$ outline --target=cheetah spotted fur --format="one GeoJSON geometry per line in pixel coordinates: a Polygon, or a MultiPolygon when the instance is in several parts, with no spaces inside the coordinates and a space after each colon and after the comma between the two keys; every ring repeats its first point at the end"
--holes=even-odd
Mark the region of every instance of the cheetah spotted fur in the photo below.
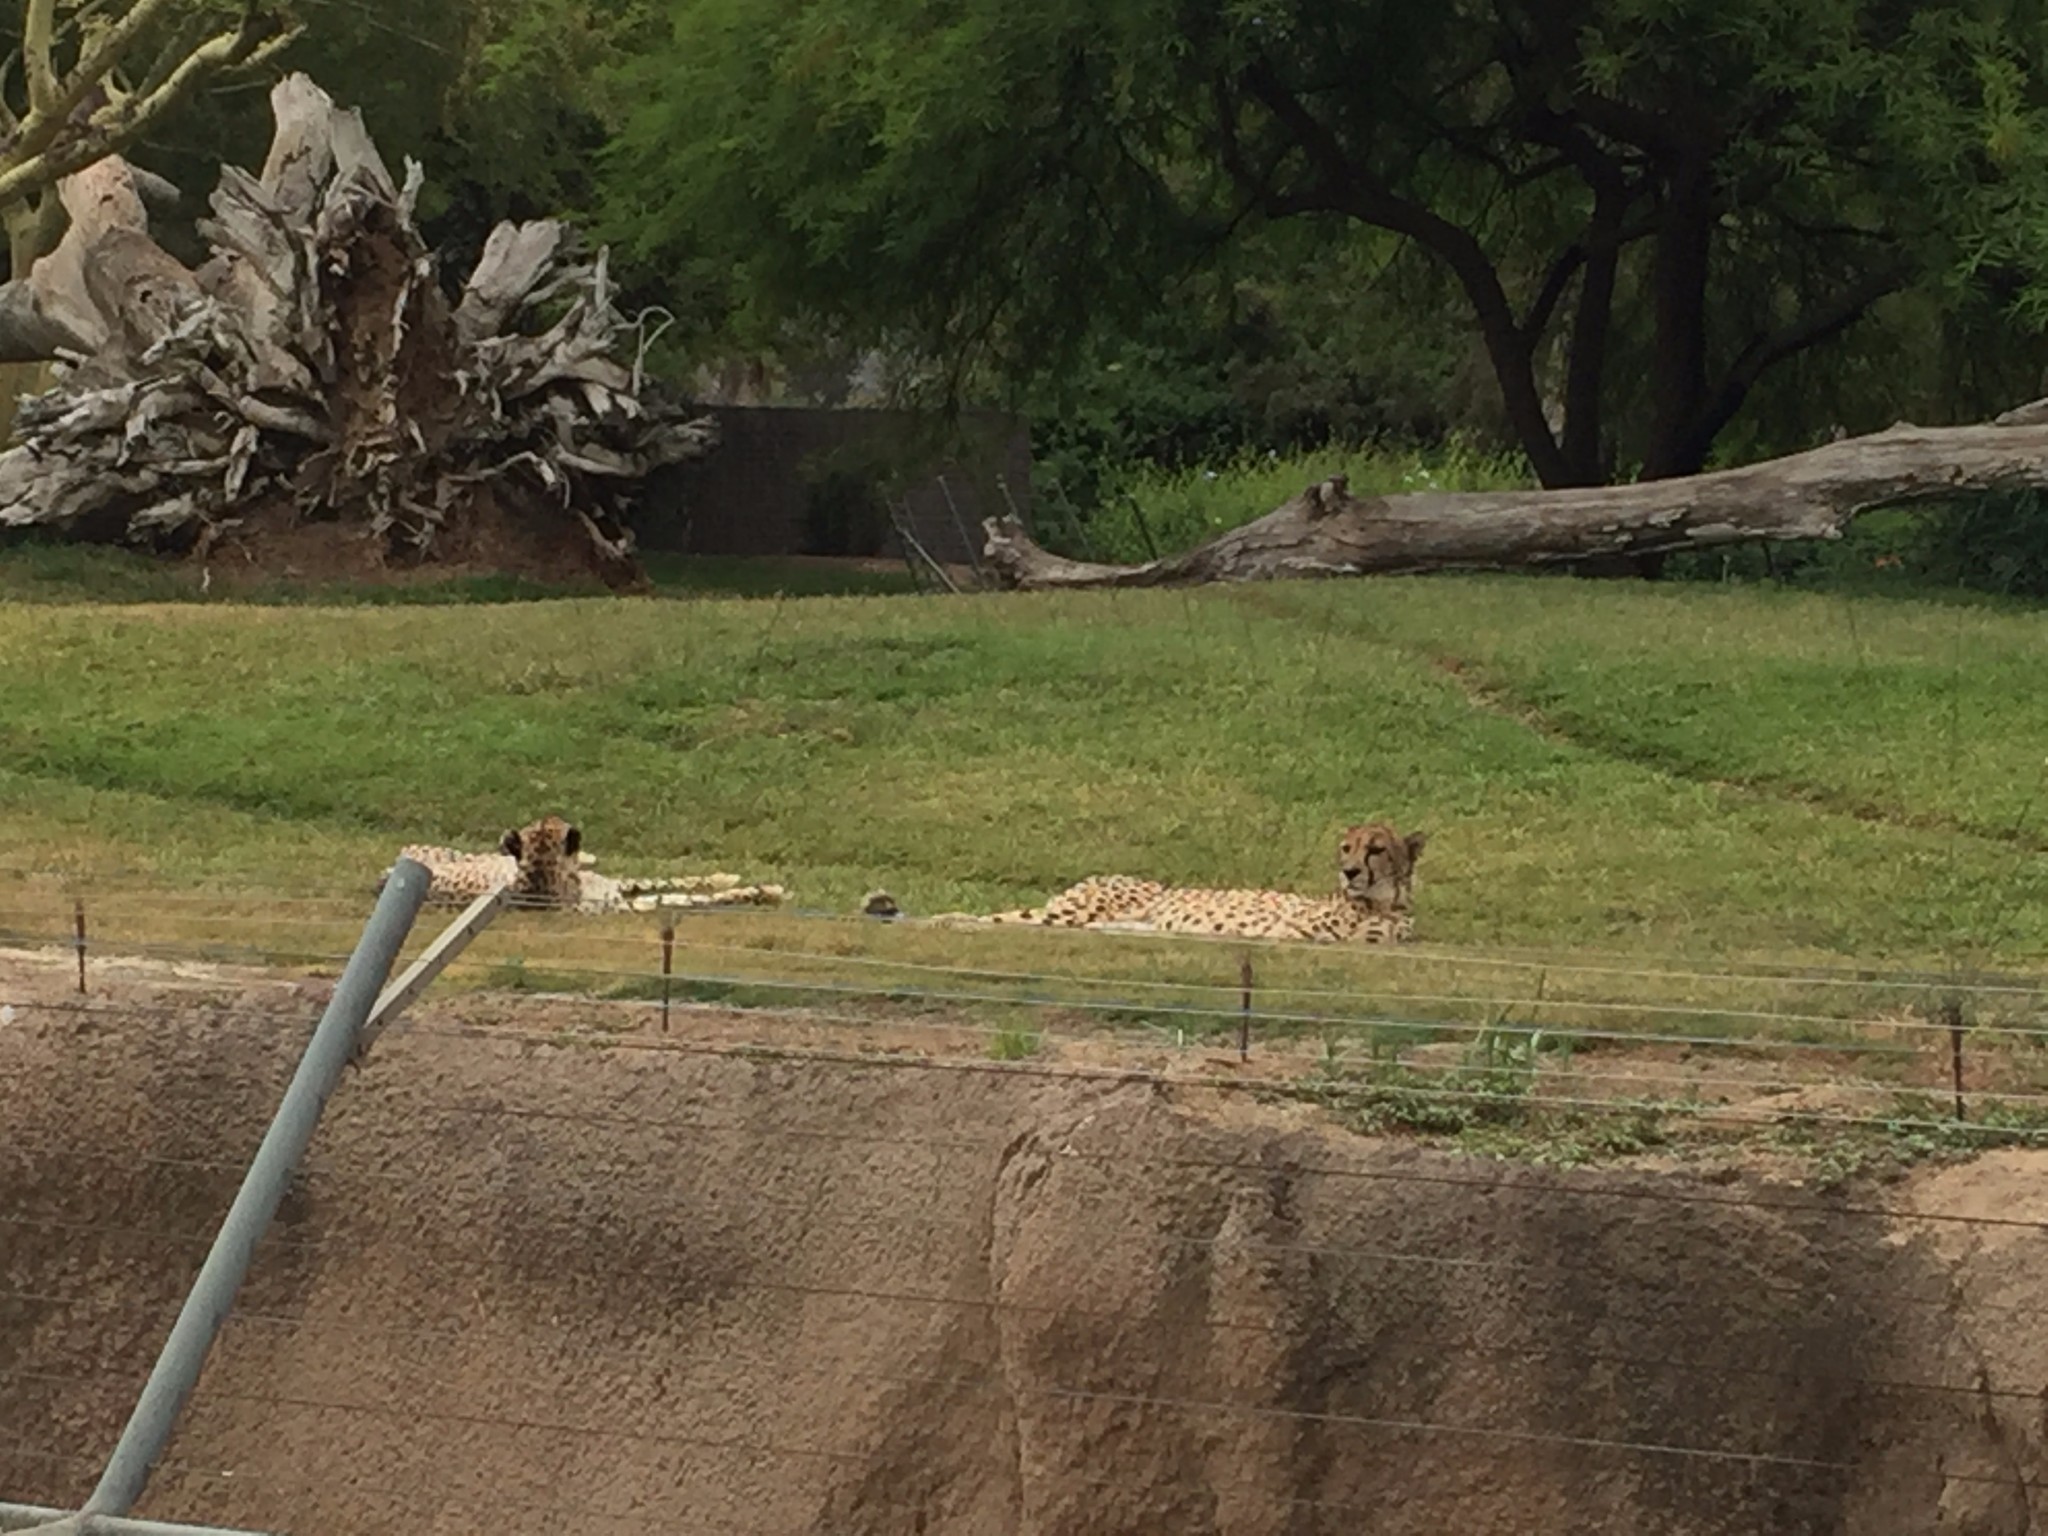
{"type": "Polygon", "coordinates": [[[1149,932],[1322,943],[1398,944],[1412,941],[1413,871],[1428,837],[1420,831],[1403,837],[1385,822],[1350,826],[1340,838],[1338,891],[1324,899],[1273,890],[1176,887],[1123,875],[1088,877],[1056,895],[1042,907],[998,914],[980,921],[1116,931],[1149,932]]]}
{"type": "Polygon", "coordinates": [[[653,910],[657,908],[779,904],[786,893],[777,885],[745,884],[727,874],[672,878],[615,878],[594,872],[592,856],[582,850],[580,829],[560,816],[549,816],[504,834],[497,853],[481,853],[431,845],[406,845],[399,854],[426,866],[431,878],[427,900],[435,904],[465,904],[502,886],[511,886],[515,904],[594,913],[653,910]]]}

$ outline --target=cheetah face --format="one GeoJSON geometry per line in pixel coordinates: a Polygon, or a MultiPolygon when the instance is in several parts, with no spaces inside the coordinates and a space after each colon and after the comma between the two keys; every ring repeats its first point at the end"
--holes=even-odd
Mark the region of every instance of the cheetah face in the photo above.
{"type": "Polygon", "coordinates": [[[1419,831],[1403,837],[1388,823],[1374,823],[1349,826],[1340,839],[1339,860],[1341,887],[1347,897],[1380,914],[1406,913],[1412,909],[1413,870],[1427,841],[1427,834],[1419,831]]]}
{"type": "Polygon", "coordinates": [[[520,895],[552,899],[574,899],[581,838],[580,829],[559,816],[548,816],[521,829],[505,831],[500,843],[500,851],[518,861],[519,873],[514,887],[520,895]]]}

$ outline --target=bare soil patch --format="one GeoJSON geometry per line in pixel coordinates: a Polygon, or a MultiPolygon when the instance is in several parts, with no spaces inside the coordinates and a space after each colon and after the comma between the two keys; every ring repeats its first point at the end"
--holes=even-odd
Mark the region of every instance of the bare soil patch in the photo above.
{"type": "Polygon", "coordinates": [[[517,507],[503,508],[479,494],[467,510],[452,515],[437,539],[432,559],[409,560],[390,554],[385,539],[371,535],[363,525],[332,518],[305,519],[281,500],[256,508],[218,539],[181,557],[184,565],[200,565],[225,592],[283,581],[313,587],[338,584],[405,586],[473,578],[512,577],[552,583],[588,581],[595,591],[620,582],[619,570],[598,560],[589,542],[572,522],[517,507]]]}

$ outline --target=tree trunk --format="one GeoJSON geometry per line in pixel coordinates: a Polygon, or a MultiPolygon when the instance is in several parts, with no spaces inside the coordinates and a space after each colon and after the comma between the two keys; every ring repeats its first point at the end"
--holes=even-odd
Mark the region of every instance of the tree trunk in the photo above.
{"type": "Polygon", "coordinates": [[[9,207],[4,219],[10,250],[9,283],[0,286],[0,444],[11,438],[17,403],[22,397],[45,392],[55,380],[49,360],[60,347],[77,345],[77,338],[48,319],[27,279],[36,263],[56,244],[62,229],[62,207],[53,189],[9,207]]]}
{"type": "Polygon", "coordinates": [[[420,168],[395,183],[354,111],[340,111],[312,81],[295,74],[272,91],[276,136],[260,176],[227,166],[201,229],[214,255],[193,273],[149,238],[142,188],[120,157],[108,157],[59,184],[70,228],[26,278],[0,288],[0,355],[56,356],[57,385],[21,406],[15,447],[0,455],[0,523],[177,548],[314,522],[339,522],[378,562],[435,558],[451,540],[490,545],[478,528],[539,528],[543,543],[560,536],[622,584],[639,578],[623,513],[635,484],[653,468],[708,452],[713,427],[649,396],[633,352],[613,353],[633,332],[616,310],[605,252],[582,261],[568,229],[551,221],[498,226],[456,304],[445,299],[413,219],[420,168]]]}
{"type": "Polygon", "coordinates": [[[1610,324],[1619,257],[1610,232],[1595,221],[1597,235],[1581,277],[1581,288],[1568,344],[1561,448],[1574,486],[1600,485],[1609,477],[1603,454],[1604,392],[1610,324]]]}
{"type": "Polygon", "coordinates": [[[1835,539],[1858,514],[1874,508],[1978,492],[2048,487],[2048,399],[2009,412],[1987,425],[1924,429],[1907,424],[1754,465],[1691,477],[1585,489],[1351,497],[1342,476],[1312,485],[1271,513],[1188,552],[1134,567],[1077,562],[1042,550],[1012,518],[986,520],[987,560],[1004,584],[1025,589],[1164,586],[1301,577],[1537,566],[1671,553],[1738,542],[1835,539]]]}
{"type": "Polygon", "coordinates": [[[1652,266],[1655,354],[1650,383],[1652,423],[1642,474],[1645,480],[1690,476],[1700,468],[1710,444],[1696,442],[1695,434],[1707,392],[1707,286],[1715,213],[1711,157],[1702,152],[1688,152],[1673,169],[1668,181],[1652,266]]]}

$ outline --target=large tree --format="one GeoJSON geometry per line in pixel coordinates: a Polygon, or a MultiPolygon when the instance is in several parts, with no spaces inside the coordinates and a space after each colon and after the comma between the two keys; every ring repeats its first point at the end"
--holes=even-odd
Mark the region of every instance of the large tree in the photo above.
{"type": "Polygon", "coordinates": [[[62,179],[110,155],[121,154],[160,126],[205,83],[233,71],[258,68],[289,45],[299,31],[279,0],[22,0],[15,50],[0,81],[0,216],[7,230],[12,279],[20,280],[61,235],[64,215],[55,191],[62,179]]]}
{"type": "Polygon", "coordinates": [[[1102,316],[1158,303],[1168,281],[1262,221],[1347,223],[1397,234],[1446,273],[1486,351],[1512,431],[1545,485],[1592,485],[1628,468],[1657,478],[1697,471],[1766,374],[1842,335],[1891,298],[1944,307],[1991,302],[2028,327],[2048,309],[2048,26],[2033,0],[1355,0],[1043,0],[671,0],[669,37],[634,66],[638,109],[609,161],[611,223],[644,257],[718,274],[735,313],[829,318],[907,334],[953,363],[1038,368],[1102,316]]]}
{"type": "MultiPolygon", "coordinates": [[[[61,293],[77,281],[38,286],[32,281],[35,264],[58,247],[70,210],[58,190],[71,178],[156,133],[204,84],[243,70],[258,69],[293,42],[298,28],[277,0],[22,0],[15,33],[0,32],[10,49],[0,73],[0,225],[4,225],[9,259],[8,283],[0,291],[0,430],[12,431],[17,398],[46,389],[53,377],[47,360],[60,349],[79,350],[86,342],[61,293]]],[[[176,200],[177,186],[138,170],[130,183],[158,204],[176,200]]]]}

